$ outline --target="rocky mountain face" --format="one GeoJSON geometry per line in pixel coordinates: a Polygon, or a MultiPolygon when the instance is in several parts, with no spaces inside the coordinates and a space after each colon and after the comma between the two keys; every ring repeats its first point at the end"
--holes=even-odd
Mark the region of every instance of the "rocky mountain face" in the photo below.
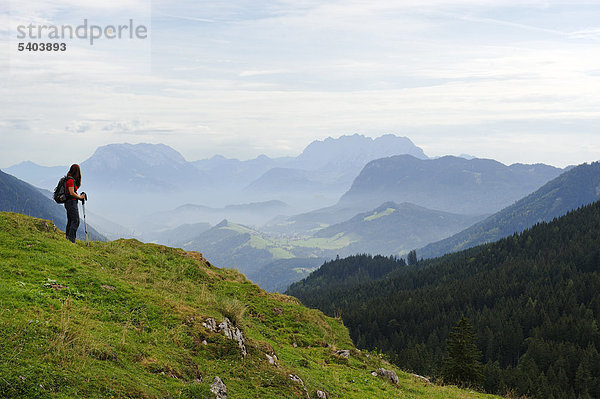
{"type": "Polygon", "coordinates": [[[295,160],[296,167],[309,170],[323,169],[330,170],[340,170],[344,168],[361,168],[372,160],[395,155],[408,154],[421,159],[428,159],[421,148],[415,146],[409,138],[396,136],[391,134],[381,136],[374,139],[362,135],[356,134],[349,136],[342,136],[336,139],[330,137],[322,141],[315,141],[308,145],[302,153],[295,160]]]}

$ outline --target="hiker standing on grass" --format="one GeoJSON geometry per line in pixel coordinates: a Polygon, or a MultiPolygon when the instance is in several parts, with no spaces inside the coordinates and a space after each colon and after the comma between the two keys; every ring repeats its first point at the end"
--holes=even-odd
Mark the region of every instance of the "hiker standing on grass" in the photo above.
{"type": "Polygon", "coordinates": [[[73,164],[70,168],[67,174],[66,185],[67,198],[65,204],[67,215],[66,238],[75,243],[77,230],[80,222],[78,207],[78,200],[84,201],[88,198],[84,192],[80,195],[76,193],[81,184],[81,172],[78,164],[73,164]]]}

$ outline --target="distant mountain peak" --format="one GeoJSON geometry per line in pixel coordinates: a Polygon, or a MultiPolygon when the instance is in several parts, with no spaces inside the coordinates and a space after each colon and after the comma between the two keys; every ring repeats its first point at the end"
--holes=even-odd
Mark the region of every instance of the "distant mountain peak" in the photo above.
{"type": "Polygon", "coordinates": [[[221,228],[229,226],[229,221],[226,219],[224,219],[216,225],[215,226],[214,228],[221,228]]]}
{"type": "Polygon", "coordinates": [[[393,208],[395,209],[399,207],[400,206],[396,203],[392,201],[388,201],[386,202],[385,202],[378,207],[373,210],[376,212],[380,212],[378,211],[384,210],[388,208],[393,208]]]}
{"type": "Polygon", "coordinates": [[[551,179],[559,175],[562,170],[546,165],[525,165],[507,166],[495,160],[477,158],[469,160],[451,155],[433,159],[418,159],[408,153],[374,160],[368,163],[356,178],[351,187],[341,198],[339,204],[346,206],[355,206],[364,209],[369,209],[385,201],[393,201],[397,203],[410,202],[427,208],[465,214],[485,214],[493,213],[534,191],[551,179]]]}
{"type": "MultiPolygon", "coordinates": [[[[309,153],[323,147],[332,148],[330,147],[335,146],[346,149],[350,146],[356,145],[365,146],[371,146],[382,143],[393,145],[402,151],[395,154],[407,153],[403,151],[407,149],[414,150],[415,155],[420,155],[427,158],[422,150],[413,143],[408,137],[402,136],[397,136],[393,134],[387,134],[374,138],[356,133],[352,135],[343,135],[337,138],[329,137],[323,140],[316,140],[310,143],[304,150],[302,154],[309,153]]],[[[365,151],[364,147],[356,149],[365,151]]]]}
{"type": "Polygon", "coordinates": [[[103,186],[110,191],[125,189],[148,193],[162,193],[187,187],[191,182],[197,187],[208,184],[209,176],[204,172],[197,169],[191,163],[187,162],[181,154],[167,145],[143,143],[135,144],[124,143],[120,144],[110,144],[98,148],[91,157],[81,163],[82,171],[86,178],[86,183],[103,186]]]}
{"type": "Polygon", "coordinates": [[[423,150],[415,145],[409,138],[388,134],[375,138],[368,137],[361,134],[345,135],[336,138],[329,137],[323,140],[316,140],[309,144],[296,159],[300,167],[313,170],[323,168],[338,170],[356,169],[358,167],[362,168],[367,163],[372,160],[402,154],[409,154],[420,159],[428,159],[423,150]]]}
{"type": "Polygon", "coordinates": [[[210,209],[212,208],[202,205],[201,205],[196,204],[188,203],[177,207],[178,208],[175,208],[176,211],[191,210],[201,210],[210,209]]]}
{"type": "Polygon", "coordinates": [[[39,167],[40,165],[28,160],[27,161],[23,161],[17,164],[12,166],[13,167],[28,167],[32,166],[35,167],[39,167]]]}
{"type": "Polygon", "coordinates": [[[169,165],[182,165],[187,163],[182,155],[172,148],[164,144],[137,143],[139,144],[120,143],[122,144],[109,144],[104,146],[98,147],[92,156],[84,162],[87,167],[95,167],[112,169],[129,164],[134,160],[150,166],[169,165]]]}

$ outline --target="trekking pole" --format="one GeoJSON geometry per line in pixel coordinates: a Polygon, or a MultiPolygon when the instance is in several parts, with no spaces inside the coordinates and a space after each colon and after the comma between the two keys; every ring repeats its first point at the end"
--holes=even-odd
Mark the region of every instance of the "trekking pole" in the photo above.
{"type": "Polygon", "coordinates": [[[85,200],[86,199],[82,200],[83,213],[84,219],[84,223],[85,235],[86,245],[89,245],[88,236],[86,219],[85,204],[85,200]]]}

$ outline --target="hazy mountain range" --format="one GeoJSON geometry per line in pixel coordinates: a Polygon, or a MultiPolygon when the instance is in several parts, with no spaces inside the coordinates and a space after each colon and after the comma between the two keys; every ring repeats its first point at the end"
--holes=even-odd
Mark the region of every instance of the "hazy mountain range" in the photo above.
{"type": "Polygon", "coordinates": [[[211,176],[195,167],[184,159],[182,155],[170,147],[162,144],[112,144],[99,147],[90,158],[81,163],[82,175],[88,185],[100,187],[105,191],[125,191],[129,193],[142,193],[146,195],[153,193],[183,192],[194,191],[190,188],[206,188],[211,180],[211,176]]]}
{"type": "Polygon", "coordinates": [[[261,202],[229,205],[219,208],[215,208],[202,205],[190,204],[182,205],[172,210],[157,212],[145,217],[134,226],[136,230],[142,232],[157,232],[166,229],[171,229],[182,224],[199,223],[203,222],[214,225],[225,219],[232,219],[239,223],[251,225],[258,225],[268,219],[284,213],[290,209],[288,205],[281,201],[275,200],[261,202]]]}
{"type": "MultiPolygon", "coordinates": [[[[134,215],[153,213],[190,203],[219,208],[232,204],[280,200],[290,205],[290,214],[334,204],[367,162],[382,157],[406,153],[425,158],[425,154],[407,138],[387,135],[374,139],[356,134],[312,142],[298,157],[270,158],[264,155],[248,161],[243,161],[216,156],[209,159],[188,162],[180,153],[163,144],[112,144],[99,147],[89,159],[83,161],[74,159],[82,168],[82,184],[87,192],[93,194],[104,215],[120,224],[135,224],[134,215]],[[115,198],[121,198],[120,204],[115,206],[115,198]]],[[[51,189],[59,178],[66,173],[67,167],[44,167],[27,162],[7,168],[11,174],[24,179],[29,179],[44,188],[51,189]]]]}
{"type": "MultiPolygon", "coordinates": [[[[388,135],[373,139],[358,135],[313,142],[297,157],[270,158],[263,155],[251,160],[242,161],[221,156],[190,162],[172,148],[159,144],[114,144],[101,147],[88,159],[81,163],[84,187],[94,202],[90,215],[108,238],[129,237],[201,251],[216,264],[239,269],[253,279],[277,289],[308,274],[322,260],[359,253],[403,255],[413,249],[419,249],[419,257],[451,251],[508,234],[502,225],[512,226],[506,215],[488,217],[522,199],[565,171],[546,165],[505,165],[494,160],[448,156],[430,159],[407,138],[388,135]]],[[[33,181],[54,186],[67,167],[42,167],[25,161],[8,169],[33,181]]],[[[549,194],[534,205],[524,205],[515,215],[526,228],[532,220],[542,220],[534,208],[554,209],[550,216],[568,212],[576,201],[550,202],[549,194]]],[[[578,192],[578,185],[565,183],[564,192],[578,192]]]]}
{"type": "MultiPolygon", "coordinates": [[[[321,229],[311,236],[292,236],[267,234],[259,230],[225,220],[207,231],[204,226],[198,226],[198,230],[193,230],[193,226],[186,225],[186,231],[178,242],[170,240],[170,244],[181,246],[185,249],[201,251],[210,259],[228,267],[235,267],[251,278],[262,279],[260,270],[270,264],[269,272],[283,275],[287,272],[275,268],[299,269],[303,272],[312,267],[315,262],[305,260],[314,258],[327,259],[359,253],[379,253],[399,255],[429,243],[449,236],[479,221],[483,217],[451,214],[446,212],[434,211],[408,203],[400,204],[387,203],[369,212],[359,214],[344,222],[321,229]]],[[[292,272],[290,276],[302,277],[303,273],[292,272]]]]}
{"type": "MultiPolygon", "coordinates": [[[[491,243],[524,231],[540,223],[550,222],[582,207],[600,201],[600,161],[589,164],[584,164],[571,168],[536,191],[513,204],[458,233],[417,250],[418,257],[430,258],[461,251],[487,243],[491,243]]],[[[343,271],[336,269],[332,263],[327,265],[326,269],[321,269],[306,280],[309,285],[334,287],[347,285],[349,281],[357,282],[357,276],[362,274],[366,266],[359,262],[353,265],[353,270],[348,269],[343,271]],[[344,274],[343,279],[340,273],[344,274]]],[[[378,208],[372,216],[376,216],[387,213],[392,214],[393,203],[387,203],[378,208]]],[[[391,262],[385,263],[392,268],[379,275],[367,277],[363,276],[363,279],[377,279],[403,265],[391,262]]],[[[444,261],[443,257],[433,262],[444,261]]],[[[476,247],[473,251],[483,251],[476,247]]],[[[377,253],[386,255],[385,251],[377,253]]],[[[320,232],[325,232],[329,229],[324,229],[320,232]]],[[[358,220],[357,216],[351,220],[358,220]]],[[[382,234],[386,228],[382,228],[382,234]]],[[[302,282],[300,286],[306,285],[302,282]]],[[[468,255],[468,252],[461,252],[468,255]]]]}
{"type": "Polygon", "coordinates": [[[354,181],[350,189],[340,198],[340,205],[359,207],[370,209],[386,201],[393,201],[398,203],[409,202],[432,209],[455,213],[476,215],[495,212],[527,195],[562,173],[562,169],[542,164],[530,165],[516,164],[508,166],[490,159],[467,159],[451,156],[428,160],[421,160],[406,154],[370,161],[354,181]]]}
{"type": "Polygon", "coordinates": [[[30,161],[25,161],[2,170],[6,173],[25,181],[32,185],[40,188],[51,189],[53,190],[58,180],[68,172],[69,166],[59,166],[47,167],[38,165],[30,161]]]}
{"type": "Polygon", "coordinates": [[[452,236],[440,241],[426,246],[418,251],[418,255],[426,258],[440,256],[447,253],[454,252],[481,244],[496,241],[500,239],[522,231],[540,222],[547,222],[579,207],[591,203],[600,199],[600,163],[596,162],[591,164],[584,164],[571,169],[544,185],[538,190],[499,212],[472,226],[452,236]]]}
{"type": "Polygon", "coordinates": [[[392,202],[386,202],[374,210],[359,214],[346,221],[319,230],[313,236],[317,238],[334,237],[339,240],[347,239],[351,244],[341,249],[339,254],[345,256],[358,253],[394,255],[404,254],[413,249],[420,247],[426,242],[434,242],[472,225],[483,218],[480,216],[459,215],[446,212],[432,210],[408,203],[397,204],[392,202]]]}

